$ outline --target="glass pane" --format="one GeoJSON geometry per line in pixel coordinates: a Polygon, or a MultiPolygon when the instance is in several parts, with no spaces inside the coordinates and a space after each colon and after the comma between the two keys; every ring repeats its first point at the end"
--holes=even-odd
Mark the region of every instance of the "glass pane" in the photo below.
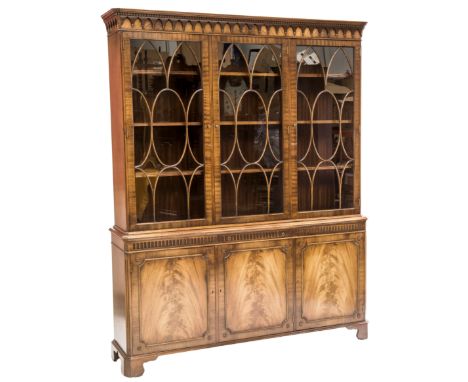
{"type": "Polygon", "coordinates": [[[194,42],[139,40],[131,40],[134,138],[134,155],[137,214],[137,223],[204,218],[204,166],[203,143],[203,100],[202,93],[200,43],[194,42]]]}
{"type": "Polygon", "coordinates": [[[353,132],[353,47],[298,46],[296,51],[297,73],[297,157],[298,179],[298,210],[302,211],[353,208],[354,167],[353,132]]]}
{"type": "Polygon", "coordinates": [[[220,43],[219,48],[219,105],[220,127],[222,216],[231,216],[276,213],[283,212],[283,169],[282,146],[282,110],[281,65],[281,47],[277,45],[265,45],[220,43]]]}

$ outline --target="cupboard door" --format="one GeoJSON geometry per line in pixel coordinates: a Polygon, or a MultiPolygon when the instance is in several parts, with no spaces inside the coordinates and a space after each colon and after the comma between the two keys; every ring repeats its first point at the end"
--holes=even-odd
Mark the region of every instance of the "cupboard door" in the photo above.
{"type": "Polygon", "coordinates": [[[269,215],[277,219],[289,211],[287,191],[287,162],[286,157],[288,145],[284,127],[286,115],[285,106],[286,69],[283,64],[286,60],[286,47],[281,40],[277,40],[230,38],[226,37],[212,40],[212,58],[214,62],[213,79],[215,128],[215,169],[216,217],[218,221],[251,221],[257,219],[265,220],[269,215]]]}
{"type": "Polygon", "coordinates": [[[215,341],[215,295],[214,252],[212,248],[167,250],[133,255],[132,280],[133,349],[134,353],[159,351],[206,344],[215,341]]]}
{"type": "Polygon", "coordinates": [[[328,214],[350,213],[351,209],[358,208],[359,189],[355,183],[359,180],[357,166],[359,166],[357,148],[359,143],[358,124],[355,119],[358,114],[358,102],[355,88],[359,86],[359,63],[356,59],[354,46],[323,46],[292,43],[293,51],[295,55],[296,85],[295,97],[296,101],[296,138],[294,170],[297,187],[297,194],[294,199],[294,210],[304,216],[312,216],[328,214]]]}
{"type": "Polygon", "coordinates": [[[134,134],[130,139],[128,155],[131,159],[129,182],[134,191],[131,195],[133,199],[131,206],[133,223],[145,229],[193,225],[211,221],[211,171],[209,161],[211,146],[211,129],[203,127],[210,127],[209,97],[208,50],[208,42],[206,37],[178,36],[176,41],[170,34],[162,34],[152,39],[128,39],[131,91],[131,100],[132,110],[130,131],[134,134]]]}
{"type": "Polygon", "coordinates": [[[311,238],[298,240],[296,246],[297,250],[296,259],[296,293],[297,299],[296,328],[301,329],[340,324],[364,319],[365,268],[364,241],[364,234],[338,235],[332,238],[328,237],[311,238]]]}
{"type": "Polygon", "coordinates": [[[219,311],[219,341],[225,341],[271,334],[292,330],[293,324],[293,284],[291,244],[289,241],[269,241],[227,246],[220,248],[218,253],[219,311]]]}

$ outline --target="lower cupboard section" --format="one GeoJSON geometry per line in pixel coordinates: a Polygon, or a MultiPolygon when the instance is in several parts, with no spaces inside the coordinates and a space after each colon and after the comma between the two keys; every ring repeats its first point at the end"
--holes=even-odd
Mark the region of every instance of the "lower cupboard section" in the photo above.
{"type": "Polygon", "coordinates": [[[157,353],[186,348],[209,346],[219,342],[232,341],[361,321],[365,320],[365,233],[357,233],[316,236],[296,239],[261,241],[208,247],[161,250],[130,254],[129,266],[130,308],[129,327],[132,345],[129,354],[157,353]]]}

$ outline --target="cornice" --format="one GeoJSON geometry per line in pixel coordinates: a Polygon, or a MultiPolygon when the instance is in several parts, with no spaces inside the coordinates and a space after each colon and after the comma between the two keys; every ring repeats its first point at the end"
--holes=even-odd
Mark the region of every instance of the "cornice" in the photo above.
{"type": "Polygon", "coordinates": [[[318,38],[339,39],[360,40],[366,22],[304,19],[249,16],[216,14],[172,12],[166,11],[153,11],[117,8],[110,10],[102,15],[105,24],[109,34],[118,31],[157,31],[214,34],[220,34],[255,35],[271,37],[308,38],[318,38]]]}

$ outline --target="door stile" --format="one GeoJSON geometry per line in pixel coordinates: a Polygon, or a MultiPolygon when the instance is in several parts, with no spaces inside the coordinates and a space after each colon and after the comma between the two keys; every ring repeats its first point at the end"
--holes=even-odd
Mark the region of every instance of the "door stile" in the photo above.
{"type": "Polygon", "coordinates": [[[122,65],[124,110],[123,111],[124,126],[126,179],[127,191],[126,189],[128,208],[128,222],[129,230],[135,229],[137,222],[136,190],[134,160],[134,139],[133,116],[132,82],[131,54],[130,41],[130,37],[124,35],[122,38],[122,65]]]}
{"type": "Polygon", "coordinates": [[[203,103],[203,128],[204,145],[203,149],[205,176],[205,218],[207,224],[211,224],[213,219],[213,200],[214,200],[212,187],[213,185],[213,173],[212,160],[213,153],[212,146],[213,142],[212,131],[212,117],[211,98],[212,100],[211,85],[212,81],[210,63],[210,49],[209,36],[203,36],[201,43],[202,75],[203,103]]]}
{"type": "Polygon", "coordinates": [[[290,206],[290,214],[291,218],[297,218],[298,212],[298,190],[297,167],[297,98],[297,90],[296,55],[296,41],[289,38],[288,47],[289,52],[288,56],[287,69],[289,93],[288,95],[289,105],[289,113],[290,121],[288,126],[289,138],[289,170],[290,206]]]}
{"type": "Polygon", "coordinates": [[[282,155],[283,161],[283,210],[287,217],[291,217],[291,197],[294,193],[291,187],[291,168],[290,166],[292,157],[291,156],[291,134],[294,132],[292,126],[294,121],[293,118],[290,100],[292,96],[291,77],[292,73],[290,69],[290,61],[291,53],[288,40],[284,39],[281,43],[282,51],[282,57],[281,84],[283,96],[282,97],[282,125],[283,131],[282,138],[282,145],[283,151],[282,155]]]}
{"type": "Polygon", "coordinates": [[[361,157],[360,159],[361,151],[361,108],[361,46],[357,44],[354,48],[354,84],[355,88],[354,91],[355,97],[353,113],[354,118],[353,123],[354,130],[353,135],[354,154],[355,160],[353,198],[353,208],[357,210],[357,213],[360,213],[361,205],[360,191],[361,179],[361,157]]]}
{"type": "Polygon", "coordinates": [[[216,224],[220,222],[221,218],[221,210],[222,206],[221,193],[221,175],[220,166],[221,162],[220,127],[219,96],[218,67],[218,45],[220,41],[219,36],[210,36],[211,47],[210,48],[211,64],[210,62],[211,77],[212,101],[211,105],[212,109],[211,112],[213,120],[213,178],[214,182],[213,186],[214,204],[214,208],[213,219],[216,224]]]}

